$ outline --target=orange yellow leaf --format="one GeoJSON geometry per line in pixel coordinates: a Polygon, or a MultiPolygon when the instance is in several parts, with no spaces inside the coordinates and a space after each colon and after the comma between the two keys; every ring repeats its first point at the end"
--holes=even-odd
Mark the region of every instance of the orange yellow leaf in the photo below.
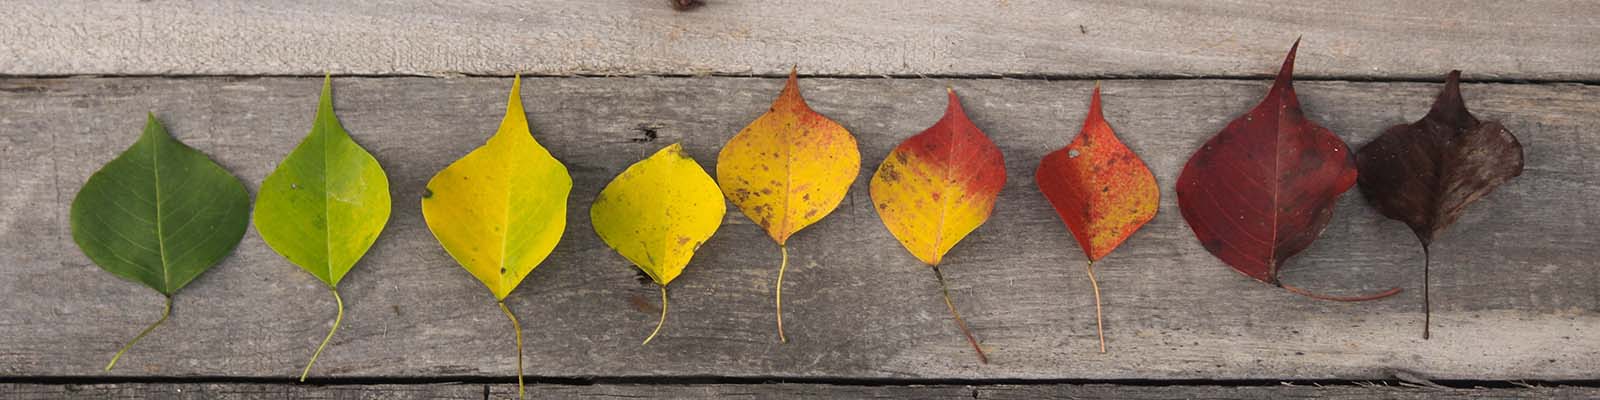
{"type": "Polygon", "coordinates": [[[767,113],[759,117],[726,143],[718,155],[717,176],[724,193],[744,214],[763,228],[775,242],[783,246],[792,234],[816,222],[833,211],[844,198],[860,169],[860,156],[855,138],[844,127],[809,108],[799,91],[796,74],[792,71],[786,85],[767,113]]]}
{"type": "Polygon", "coordinates": [[[796,71],[792,70],[784,87],[768,112],[757,118],[726,143],[718,156],[717,179],[726,197],[749,218],[762,227],[779,246],[782,259],[775,288],[779,341],[788,341],[783,331],[781,291],[784,271],[787,265],[787,240],[794,233],[818,221],[833,211],[844,198],[860,170],[860,156],[855,138],[842,126],[809,108],[799,91],[796,71]]]}
{"type": "Polygon", "coordinates": [[[953,90],[949,94],[949,103],[945,116],[933,126],[899,144],[878,168],[870,183],[870,193],[876,208],[889,231],[918,259],[931,266],[939,265],[947,252],[959,241],[987,220],[1006,179],[1003,156],[998,148],[966,116],[953,90]]]}
{"type": "Polygon", "coordinates": [[[1002,152],[966,116],[953,90],[948,90],[948,105],[945,115],[930,128],[904,141],[891,152],[871,179],[870,194],[884,224],[909,252],[930,266],[940,284],[944,300],[961,331],[975,351],[981,363],[987,363],[987,357],[952,301],[939,265],[953,246],[987,220],[1006,181],[1006,172],[1002,152]]]}

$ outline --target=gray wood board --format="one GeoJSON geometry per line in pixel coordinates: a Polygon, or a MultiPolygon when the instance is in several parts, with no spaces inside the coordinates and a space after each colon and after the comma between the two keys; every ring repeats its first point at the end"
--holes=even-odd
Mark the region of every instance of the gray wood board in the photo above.
{"type": "MultiPolygon", "coordinates": [[[[1493,389],[1442,389],[1373,385],[1316,386],[1295,385],[1230,387],[1222,386],[1127,386],[1096,384],[1086,385],[982,385],[872,386],[773,383],[736,385],[725,384],[657,385],[609,384],[585,385],[528,385],[526,398],[642,398],[675,399],[736,398],[742,399],[803,398],[836,399],[1026,399],[1053,398],[1138,400],[1171,399],[1396,399],[1579,399],[1600,397],[1600,390],[1581,387],[1540,387],[1493,389]]],[[[212,384],[108,384],[74,385],[0,384],[0,397],[18,400],[39,400],[69,398],[159,399],[166,400],[203,399],[234,400],[259,399],[497,399],[516,398],[516,386],[504,384],[358,385],[212,384]]]]}
{"type": "Polygon", "coordinates": [[[707,6],[685,14],[669,10],[666,0],[594,1],[543,1],[485,0],[442,3],[418,0],[324,2],[297,0],[106,1],[78,0],[14,0],[6,3],[7,23],[0,25],[0,75],[165,75],[418,74],[613,74],[782,74],[797,64],[802,73],[836,75],[1036,75],[1088,77],[1213,76],[1269,76],[1295,37],[1305,36],[1299,68],[1303,77],[1439,79],[1450,69],[1464,69],[1467,79],[1597,80],[1600,70],[1600,2],[1560,0],[1509,1],[1391,0],[1326,1],[1120,1],[934,0],[914,2],[835,0],[709,1],[707,6]]]}
{"type": "MultiPolygon", "coordinates": [[[[791,344],[777,343],[771,292],[779,258],[777,246],[735,209],[672,287],[672,313],[660,338],[640,347],[656,320],[657,290],[591,232],[587,208],[602,186],[626,166],[675,141],[710,170],[720,145],[769,106],[783,80],[762,78],[646,78],[527,78],[523,92],[536,137],[567,165],[574,177],[567,231],[557,251],[506,301],[524,321],[529,376],[994,379],[1385,379],[1402,370],[1435,379],[1595,379],[1600,367],[1600,273],[1599,211],[1589,206],[1600,194],[1593,156],[1600,152],[1600,86],[1472,84],[1463,91],[1480,117],[1503,120],[1526,146],[1527,172],[1475,205],[1434,245],[1434,340],[1421,340],[1421,249],[1405,225],[1379,217],[1353,189],[1339,201],[1337,216],[1318,242],[1286,266],[1285,282],[1335,294],[1370,293],[1396,285],[1410,290],[1387,300],[1353,304],[1311,300],[1240,276],[1203,250],[1177,212],[1172,185],[1185,159],[1205,140],[1257,102],[1268,82],[1224,80],[1104,81],[1106,114],[1123,139],[1151,165],[1163,192],[1159,216],[1096,268],[1104,290],[1109,354],[1097,353],[1092,297],[1078,246],[1031,182],[1036,163],[1079,131],[1093,81],[806,79],[801,84],[811,104],[859,136],[864,170],[839,210],[791,239],[785,310],[791,344]],[[979,366],[946,311],[932,273],[901,248],[877,219],[866,190],[870,175],[891,147],[940,118],[947,84],[964,96],[969,114],[1005,151],[1010,178],[991,220],[954,248],[945,267],[955,300],[995,362],[979,366]]],[[[67,220],[70,201],[87,176],[137,138],[146,111],[154,110],[174,134],[239,175],[252,190],[310,128],[320,78],[65,78],[0,80],[0,188],[0,376],[187,376],[288,377],[295,375],[330,325],[335,305],[321,283],[268,249],[252,229],[234,254],[178,295],[174,319],[140,343],[109,374],[100,369],[117,347],[159,316],[161,296],[99,270],[73,246],[67,220]]],[[[482,143],[499,123],[511,80],[502,78],[336,78],[335,102],[345,126],[388,170],[395,200],[392,221],[367,256],[341,285],[348,308],[345,323],[312,374],[317,377],[508,376],[515,372],[510,327],[486,290],[448,257],[422,223],[418,204],[428,177],[482,143]]],[[[1420,118],[1438,90],[1438,84],[1319,82],[1297,85],[1309,116],[1359,147],[1386,127],[1420,118]]]]}

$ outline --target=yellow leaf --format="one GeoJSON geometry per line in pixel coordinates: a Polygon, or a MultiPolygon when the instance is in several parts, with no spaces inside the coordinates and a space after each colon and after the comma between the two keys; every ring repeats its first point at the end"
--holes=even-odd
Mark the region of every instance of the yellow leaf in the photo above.
{"type": "Polygon", "coordinates": [[[844,198],[860,170],[860,156],[855,138],[839,124],[810,109],[799,93],[796,71],[792,70],[785,86],[767,113],[759,117],[726,143],[718,155],[717,179],[728,199],[753,221],[760,225],[779,246],[782,259],[775,289],[778,333],[781,341],[787,341],[783,331],[781,292],[784,271],[787,264],[786,240],[794,233],[816,222],[834,210],[844,198]]]}
{"type": "Polygon", "coordinates": [[[518,397],[523,395],[522,345],[520,323],[503,301],[526,276],[548,256],[557,244],[565,228],[567,199],[573,182],[566,168],[532,137],[520,99],[520,80],[519,76],[515,81],[509,97],[506,114],[497,132],[486,143],[436,174],[429,182],[421,204],[423,215],[430,230],[449,254],[493,293],[502,311],[510,320],[516,333],[518,397]]]}
{"type": "Polygon", "coordinates": [[[657,327],[657,333],[665,319],[666,301],[666,286],[681,273],[701,244],[708,240],[720,226],[726,211],[724,197],[715,182],[694,160],[686,155],[679,144],[672,144],[648,158],[630,166],[604,188],[591,207],[591,219],[596,232],[602,240],[649,275],[660,286],[663,296],[662,318],[657,327]]]}
{"type": "Polygon", "coordinates": [[[520,100],[518,77],[511,92],[506,114],[497,133],[481,146],[441,171],[429,181],[421,206],[428,227],[450,255],[490,290],[498,300],[503,300],[555,247],[565,228],[567,198],[573,182],[565,167],[532,138],[520,100]]]}

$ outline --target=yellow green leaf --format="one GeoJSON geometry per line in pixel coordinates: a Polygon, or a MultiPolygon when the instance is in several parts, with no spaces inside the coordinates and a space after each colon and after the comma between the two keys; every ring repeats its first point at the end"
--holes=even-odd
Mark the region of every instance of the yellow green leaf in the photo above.
{"type": "Polygon", "coordinates": [[[809,108],[799,91],[796,72],[792,70],[785,86],[767,113],[759,117],[726,143],[718,156],[717,179],[728,199],[753,221],[762,227],[779,246],[782,257],[775,293],[779,338],[786,342],[782,326],[781,293],[783,272],[787,263],[786,242],[792,234],[816,222],[833,211],[844,198],[860,170],[860,156],[855,138],[842,126],[809,108]]]}
{"type": "Polygon", "coordinates": [[[305,380],[311,368],[338,328],[343,314],[342,300],[336,288],[339,282],[374,243],[390,216],[391,202],[387,177],[377,160],[350,137],[335,115],[331,98],[331,78],[325,76],[313,126],[308,134],[263,182],[259,192],[253,220],[263,240],[274,250],[327,285],[335,298],[338,310],[332,327],[303,370],[300,380],[305,380]]]}
{"type": "Polygon", "coordinates": [[[567,199],[573,182],[566,168],[532,137],[520,99],[520,77],[515,80],[509,97],[506,114],[497,132],[486,143],[442,170],[429,181],[421,205],[426,224],[447,252],[463,267],[486,286],[495,297],[517,331],[519,396],[521,392],[521,341],[518,323],[503,301],[533,269],[549,255],[557,244],[565,228],[567,199]]]}
{"type": "Polygon", "coordinates": [[[681,273],[697,249],[714,234],[722,222],[726,209],[724,198],[718,186],[697,162],[684,153],[680,144],[672,144],[648,158],[630,166],[608,184],[600,193],[591,207],[591,219],[596,232],[602,240],[646,273],[660,286],[663,302],[661,319],[656,328],[658,333],[666,315],[666,286],[681,273]]]}

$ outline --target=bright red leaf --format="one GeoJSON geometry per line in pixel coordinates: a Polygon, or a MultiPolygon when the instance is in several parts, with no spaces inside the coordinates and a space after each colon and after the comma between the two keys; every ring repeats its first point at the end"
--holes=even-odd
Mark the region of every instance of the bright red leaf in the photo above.
{"type": "Polygon", "coordinates": [[[1358,297],[1337,297],[1315,294],[1279,281],[1280,268],[1286,260],[1309,247],[1330,222],[1338,197],[1356,183],[1357,171],[1351,151],[1337,135],[1305,118],[1291,82],[1297,40],[1263,101],[1244,116],[1234,120],[1197,150],[1186,164],[1178,180],[1177,193],[1180,211],[1205,249],[1246,276],[1284,288],[1295,293],[1325,300],[1356,301],[1382,298],[1399,292],[1398,287],[1375,295],[1358,297]]]}

